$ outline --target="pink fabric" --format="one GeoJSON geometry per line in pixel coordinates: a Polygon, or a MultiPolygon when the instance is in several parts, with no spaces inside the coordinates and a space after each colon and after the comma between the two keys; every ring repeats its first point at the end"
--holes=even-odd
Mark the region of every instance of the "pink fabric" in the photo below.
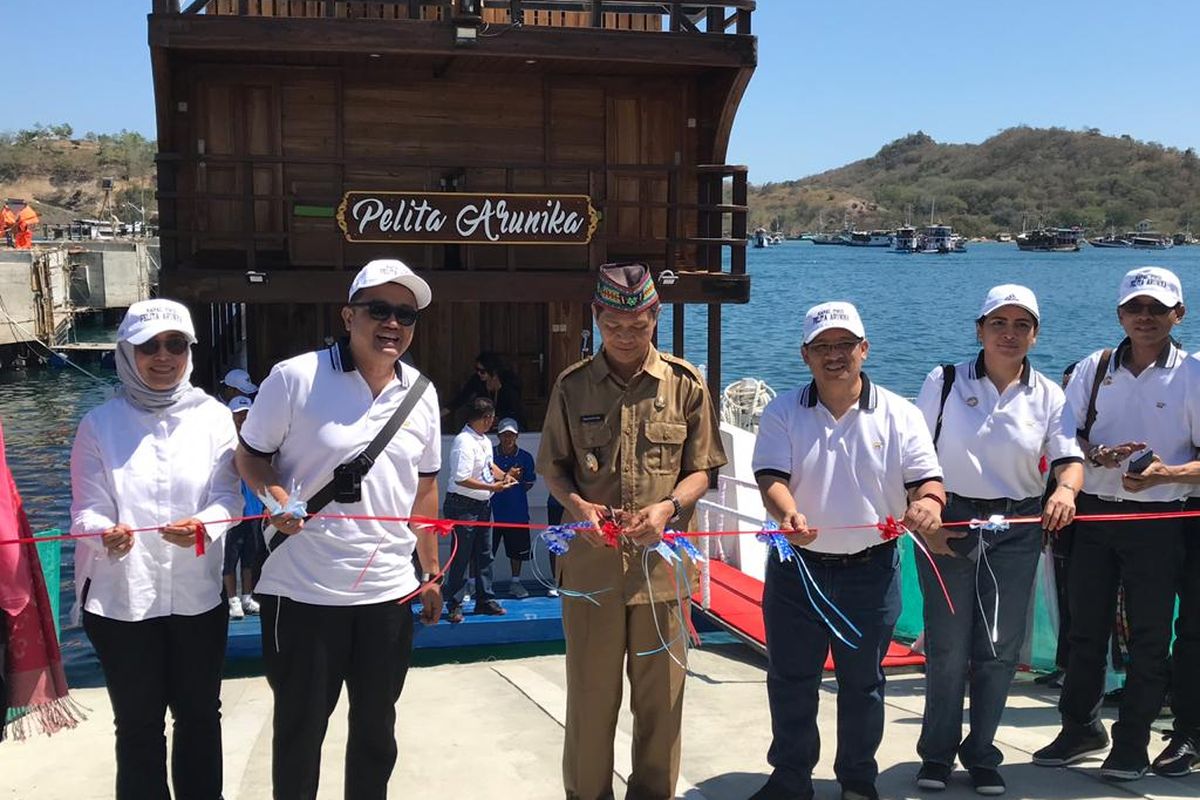
{"type": "Polygon", "coordinates": [[[19,739],[27,735],[29,719],[47,735],[74,726],[83,717],[78,707],[70,701],[47,590],[35,543],[5,544],[16,540],[32,537],[32,532],[4,452],[3,428],[0,424],[0,612],[7,629],[7,650],[3,668],[7,692],[8,720],[0,716],[0,738],[9,731],[19,739]]]}

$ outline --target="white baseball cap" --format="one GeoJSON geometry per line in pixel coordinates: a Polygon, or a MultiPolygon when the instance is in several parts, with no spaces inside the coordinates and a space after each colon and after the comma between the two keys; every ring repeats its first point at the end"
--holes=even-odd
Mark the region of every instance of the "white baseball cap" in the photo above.
{"type": "Polygon", "coordinates": [[[240,395],[231,399],[227,404],[228,407],[233,414],[235,414],[248,411],[253,404],[252,398],[240,395]]]}
{"type": "Polygon", "coordinates": [[[240,369],[231,369],[225,375],[221,382],[224,385],[238,390],[246,394],[255,394],[258,390],[258,386],[252,382],[247,371],[240,369]]]}
{"type": "Polygon", "coordinates": [[[129,308],[118,329],[117,339],[137,346],[164,332],[175,331],[183,333],[191,344],[197,343],[192,319],[188,310],[182,303],[165,299],[151,299],[133,303],[129,308]]]}
{"type": "Polygon", "coordinates": [[[1146,266],[1129,271],[1122,280],[1119,291],[1118,305],[1122,305],[1136,296],[1147,296],[1159,301],[1170,309],[1184,302],[1180,280],[1172,271],[1159,267],[1146,266]]]}
{"type": "Polygon", "coordinates": [[[519,427],[516,421],[511,418],[504,418],[499,423],[497,433],[501,434],[509,432],[514,433],[519,433],[519,427]]]}
{"type": "Polygon", "coordinates": [[[1037,300],[1034,292],[1025,286],[1014,284],[1003,284],[990,289],[982,304],[978,318],[984,318],[999,308],[1009,305],[1020,307],[1033,315],[1035,321],[1040,321],[1040,314],[1037,300]]]}
{"type": "Polygon", "coordinates": [[[349,289],[348,301],[352,301],[356,293],[364,289],[391,282],[406,287],[414,294],[418,310],[426,308],[432,301],[432,292],[427,282],[418,276],[406,265],[398,259],[377,259],[367,263],[356,275],[349,289]]]}
{"type": "Polygon", "coordinates": [[[807,311],[804,318],[804,335],[803,342],[806,346],[817,336],[829,329],[843,329],[860,338],[865,338],[865,330],[858,311],[853,304],[843,301],[833,301],[816,305],[807,311]]]}

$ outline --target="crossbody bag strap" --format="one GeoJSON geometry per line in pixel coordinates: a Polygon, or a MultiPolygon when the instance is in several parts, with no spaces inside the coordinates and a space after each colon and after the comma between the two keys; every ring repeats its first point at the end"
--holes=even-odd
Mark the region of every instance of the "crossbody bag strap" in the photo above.
{"type": "MultiPolygon", "coordinates": [[[[365,475],[405,421],[422,397],[430,383],[430,379],[424,375],[420,375],[385,425],[362,452],[351,461],[362,461],[365,466],[362,473],[365,475]]],[[[335,480],[331,479],[307,501],[307,514],[311,517],[319,512],[332,501],[336,493],[335,480]]],[[[290,537],[276,530],[268,544],[268,551],[272,552],[290,537]]]]}
{"type": "Polygon", "coordinates": [[[942,375],[943,381],[940,400],[940,405],[933,436],[933,442],[936,449],[942,428],[946,403],[951,392],[956,375],[956,367],[952,364],[944,364],[942,367],[942,375]]]}
{"type": "Polygon", "coordinates": [[[1101,354],[1093,381],[1083,427],[1077,430],[1077,436],[1085,441],[1090,441],[1090,435],[1097,416],[1097,399],[1100,386],[1108,371],[1113,353],[1113,349],[1105,349],[1101,354]]]}

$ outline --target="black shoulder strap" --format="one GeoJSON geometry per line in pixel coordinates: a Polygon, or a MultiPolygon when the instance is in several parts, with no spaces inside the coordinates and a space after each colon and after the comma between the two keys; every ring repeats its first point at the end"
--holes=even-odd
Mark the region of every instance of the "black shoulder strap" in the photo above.
{"type": "Polygon", "coordinates": [[[946,402],[951,392],[956,375],[956,367],[952,364],[942,364],[942,371],[943,383],[941,393],[939,411],[933,435],[933,442],[936,449],[942,428],[946,402]]]}
{"type": "MultiPolygon", "coordinates": [[[[363,475],[367,472],[421,399],[430,383],[430,379],[424,375],[420,375],[385,425],[362,452],[351,461],[360,461],[364,463],[363,475]]],[[[317,513],[332,501],[336,493],[335,480],[331,479],[307,501],[307,512],[310,516],[317,513]]],[[[268,545],[268,550],[272,552],[290,537],[276,530],[268,545]]]]}
{"type": "Polygon", "coordinates": [[[1108,371],[1113,353],[1113,349],[1105,349],[1101,354],[1094,377],[1083,427],[1077,430],[1077,436],[1085,441],[1090,441],[1089,437],[1097,415],[1096,403],[1099,389],[1108,371]]]}

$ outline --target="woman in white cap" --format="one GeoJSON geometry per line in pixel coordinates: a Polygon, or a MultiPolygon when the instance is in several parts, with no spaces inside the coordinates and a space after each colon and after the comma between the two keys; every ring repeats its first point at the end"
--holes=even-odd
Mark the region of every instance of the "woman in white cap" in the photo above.
{"type": "Polygon", "coordinates": [[[151,796],[216,800],[223,790],[219,693],[229,613],[222,596],[220,540],[227,526],[219,522],[241,514],[242,498],[233,461],[237,435],[227,408],[190,383],[192,368],[190,346],[196,342],[192,320],[183,304],[158,298],[132,304],[119,328],[115,363],[122,386],[115,397],[88,413],[80,424],[71,453],[72,533],[95,537],[78,539],[75,554],[77,597],[83,625],[102,665],[116,723],[117,799],[151,796]],[[169,707],[173,718],[172,796],[168,789],[164,716],[169,707]]]}
{"type": "Polygon", "coordinates": [[[982,348],[976,359],[937,367],[927,376],[917,401],[933,436],[944,472],[947,497],[944,522],[982,521],[994,517],[1041,517],[1041,523],[946,528],[926,538],[954,606],[952,613],[928,561],[916,559],[924,598],[927,679],[924,718],[917,749],[922,761],[916,784],[926,790],[945,790],[957,756],[980,794],[999,795],[1006,789],[998,770],[1003,754],[993,743],[1025,636],[1027,614],[1045,529],[1056,532],[1074,518],[1076,493],[1083,487],[1083,457],[1072,430],[1062,430],[1063,392],[1058,383],[1032,369],[1026,356],[1036,341],[1041,319],[1035,294],[1024,286],[1006,284],[989,290],[974,326],[982,348]],[[1058,485],[1042,507],[1045,479],[1038,466],[1045,455],[1058,485]],[[964,693],[970,688],[970,734],[962,739],[964,693]]]}

